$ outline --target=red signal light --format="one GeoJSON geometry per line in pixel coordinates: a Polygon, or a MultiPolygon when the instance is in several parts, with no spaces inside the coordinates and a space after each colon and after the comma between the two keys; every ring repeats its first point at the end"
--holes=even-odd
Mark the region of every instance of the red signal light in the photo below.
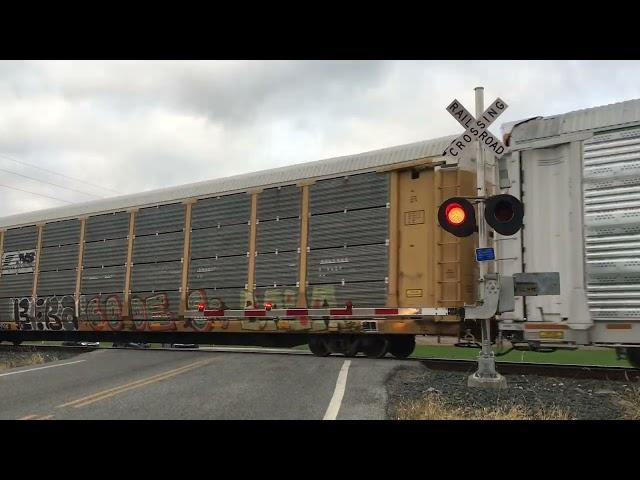
{"type": "Polygon", "coordinates": [[[466,214],[463,208],[460,204],[456,203],[450,203],[445,209],[445,215],[448,222],[454,225],[459,225],[463,223],[466,218],[466,214]]]}
{"type": "Polygon", "coordinates": [[[272,303],[268,302],[264,304],[264,309],[268,311],[272,309],[272,303]]]}
{"type": "Polygon", "coordinates": [[[441,204],[438,210],[438,221],[441,227],[446,231],[458,237],[466,237],[471,235],[477,230],[475,211],[472,205],[467,199],[459,197],[454,197],[447,200],[441,204]]]}
{"type": "Polygon", "coordinates": [[[203,311],[205,310],[205,304],[203,303],[201,303],[197,305],[198,310],[202,312],[203,311]]]}

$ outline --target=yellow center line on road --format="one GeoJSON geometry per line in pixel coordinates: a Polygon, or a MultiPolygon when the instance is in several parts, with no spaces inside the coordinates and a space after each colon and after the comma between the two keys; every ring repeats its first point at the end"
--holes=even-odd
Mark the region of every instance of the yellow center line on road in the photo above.
{"type": "Polygon", "coordinates": [[[51,418],[55,415],[52,414],[48,415],[32,414],[34,415],[29,415],[21,418],[18,420],[46,420],[51,418]]]}
{"type": "Polygon", "coordinates": [[[18,420],[29,420],[39,416],[36,414],[32,414],[34,415],[29,415],[21,418],[18,420]]]}
{"type": "Polygon", "coordinates": [[[130,390],[161,381],[182,373],[201,367],[214,361],[216,359],[208,359],[192,363],[182,367],[152,376],[101,391],[66,403],[55,407],[60,408],[71,406],[79,408],[124,392],[130,390]]]}

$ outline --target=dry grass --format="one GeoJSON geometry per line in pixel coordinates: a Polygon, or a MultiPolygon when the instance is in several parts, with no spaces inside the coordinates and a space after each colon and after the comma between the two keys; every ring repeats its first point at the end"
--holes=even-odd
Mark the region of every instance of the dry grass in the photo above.
{"type": "Polygon", "coordinates": [[[621,395],[617,402],[623,411],[624,417],[625,419],[634,420],[640,420],[640,388],[635,388],[631,391],[621,395]]]}
{"type": "Polygon", "coordinates": [[[8,369],[31,365],[36,365],[45,363],[46,361],[45,357],[39,352],[35,352],[28,356],[17,356],[7,359],[0,363],[0,370],[4,369],[8,369]]]}
{"type": "Polygon", "coordinates": [[[401,403],[396,412],[396,419],[403,420],[567,420],[571,418],[569,413],[557,407],[547,408],[528,408],[518,405],[506,407],[497,405],[490,408],[473,409],[468,407],[461,407],[448,404],[441,396],[431,394],[420,400],[401,403]]]}

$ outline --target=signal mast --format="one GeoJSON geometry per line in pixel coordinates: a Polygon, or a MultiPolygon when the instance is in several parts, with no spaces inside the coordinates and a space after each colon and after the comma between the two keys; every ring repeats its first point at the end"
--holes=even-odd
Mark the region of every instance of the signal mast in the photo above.
{"type": "MultiPolygon", "coordinates": [[[[497,297],[503,283],[507,284],[509,279],[502,279],[498,274],[487,274],[487,262],[496,260],[494,249],[488,246],[488,233],[485,223],[495,231],[505,236],[515,235],[523,226],[524,209],[521,202],[515,196],[503,194],[486,197],[484,149],[500,158],[507,148],[487,130],[490,124],[507,108],[507,104],[499,98],[484,112],[484,88],[478,86],[475,90],[476,114],[475,118],[455,99],[446,109],[467,130],[443,152],[443,156],[456,157],[473,143],[477,144],[476,167],[477,196],[469,198],[453,197],[443,201],[438,210],[438,222],[444,230],[458,237],[467,237],[477,233],[476,261],[479,263],[478,298],[477,306],[465,308],[466,318],[474,318],[481,321],[482,349],[478,359],[478,370],[468,378],[468,386],[501,387],[506,385],[506,379],[495,370],[495,358],[491,346],[490,327],[492,319],[501,309],[488,309],[489,296],[497,297]],[[478,224],[474,207],[471,200],[477,205],[478,217],[484,220],[478,224]]],[[[494,298],[497,307],[498,300],[494,298]]]]}

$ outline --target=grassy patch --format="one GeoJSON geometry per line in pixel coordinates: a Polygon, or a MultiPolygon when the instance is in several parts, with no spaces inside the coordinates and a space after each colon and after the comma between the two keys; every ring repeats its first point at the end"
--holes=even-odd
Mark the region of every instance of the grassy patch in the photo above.
{"type": "Polygon", "coordinates": [[[420,400],[402,402],[397,409],[395,418],[399,420],[567,420],[571,418],[569,413],[558,407],[548,407],[530,408],[519,405],[487,407],[477,408],[463,407],[451,405],[441,395],[433,394],[427,396],[420,400]]]}
{"type": "MultiPolygon", "coordinates": [[[[595,365],[626,367],[632,366],[627,360],[617,359],[615,349],[587,347],[575,350],[560,350],[553,352],[511,351],[505,355],[496,357],[498,362],[516,362],[562,364],[595,365]]],[[[417,345],[411,358],[439,358],[452,359],[475,360],[480,353],[480,349],[474,348],[462,348],[449,345],[417,345]]],[[[293,347],[294,350],[309,351],[307,344],[293,347]]]]}
{"type": "Polygon", "coordinates": [[[39,352],[22,355],[14,355],[0,362],[0,370],[6,369],[10,369],[19,367],[42,364],[47,361],[43,355],[39,352]]]}
{"type": "MultiPolygon", "coordinates": [[[[632,365],[626,360],[617,359],[614,349],[601,349],[586,348],[575,350],[561,350],[547,353],[527,351],[512,351],[505,355],[496,357],[497,362],[521,362],[563,364],[596,365],[628,367],[632,365]]],[[[463,348],[452,346],[433,346],[417,345],[412,357],[419,358],[476,359],[481,350],[474,348],[463,348]]]]}

